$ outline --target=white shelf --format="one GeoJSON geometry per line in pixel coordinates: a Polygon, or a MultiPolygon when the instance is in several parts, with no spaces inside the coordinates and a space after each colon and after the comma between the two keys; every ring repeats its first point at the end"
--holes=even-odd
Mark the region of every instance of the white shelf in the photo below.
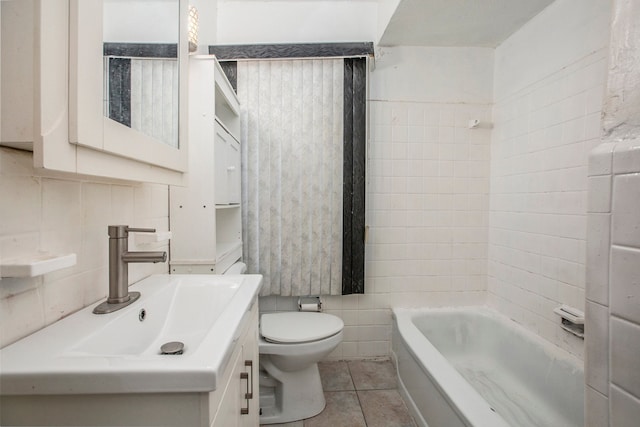
{"type": "Polygon", "coordinates": [[[221,204],[218,204],[214,206],[217,209],[230,209],[239,208],[240,206],[240,204],[229,204],[225,205],[221,204]]]}
{"type": "Polygon", "coordinates": [[[2,277],[22,278],[27,277],[34,277],[55,271],[75,265],[77,260],[75,253],[60,255],[43,253],[31,256],[26,256],[4,259],[0,263],[0,273],[2,277]]]}

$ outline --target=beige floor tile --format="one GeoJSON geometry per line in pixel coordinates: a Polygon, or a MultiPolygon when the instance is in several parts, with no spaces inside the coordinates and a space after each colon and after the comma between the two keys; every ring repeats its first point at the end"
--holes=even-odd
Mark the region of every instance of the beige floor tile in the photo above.
{"type": "Polygon", "coordinates": [[[367,427],[415,427],[414,421],[397,390],[369,390],[367,391],[359,391],[357,392],[363,413],[366,421],[367,427]]]}
{"type": "Polygon", "coordinates": [[[348,367],[347,362],[341,361],[334,362],[322,362],[318,364],[323,388],[324,391],[342,391],[355,390],[348,367]]]}
{"type": "Polygon", "coordinates": [[[365,420],[355,391],[337,391],[335,392],[326,392],[325,396],[327,404],[323,412],[312,418],[304,420],[304,427],[366,427],[365,420]]]}
{"type": "Polygon", "coordinates": [[[390,361],[353,361],[348,363],[349,368],[353,381],[356,390],[369,390],[392,389],[397,389],[396,371],[393,365],[390,361]]]}

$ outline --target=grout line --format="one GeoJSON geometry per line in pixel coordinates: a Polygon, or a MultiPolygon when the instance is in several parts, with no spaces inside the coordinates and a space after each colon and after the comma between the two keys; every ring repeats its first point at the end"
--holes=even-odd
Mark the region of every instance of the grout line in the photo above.
{"type": "Polygon", "coordinates": [[[359,408],[361,412],[365,425],[365,427],[369,427],[362,407],[362,403],[357,389],[353,377],[349,364],[349,362],[345,362],[347,363],[347,367],[350,377],[351,381],[354,386],[354,390],[358,401],[359,408]]]}

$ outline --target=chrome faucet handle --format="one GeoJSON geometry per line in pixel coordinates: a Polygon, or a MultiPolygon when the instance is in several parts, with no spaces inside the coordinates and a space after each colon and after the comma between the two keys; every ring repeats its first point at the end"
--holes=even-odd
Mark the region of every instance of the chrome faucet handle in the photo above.
{"type": "Polygon", "coordinates": [[[146,232],[151,233],[156,232],[156,229],[154,228],[138,228],[128,227],[127,225],[126,230],[128,232],[146,232]]]}
{"type": "Polygon", "coordinates": [[[110,238],[127,238],[129,232],[149,232],[151,233],[157,230],[154,228],[136,228],[130,227],[126,225],[109,225],[108,228],[108,234],[110,238]]]}

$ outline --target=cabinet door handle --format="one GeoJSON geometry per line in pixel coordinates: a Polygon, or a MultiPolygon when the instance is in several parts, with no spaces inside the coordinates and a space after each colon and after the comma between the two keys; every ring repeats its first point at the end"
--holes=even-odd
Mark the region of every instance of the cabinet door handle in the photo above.
{"type": "Polygon", "coordinates": [[[245,408],[241,407],[240,410],[241,415],[245,415],[249,414],[249,402],[247,397],[249,390],[249,374],[246,372],[241,372],[240,375],[240,379],[242,380],[246,380],[247,382],[247,393],[245,394],[245,398],[247,401],[247,407],[245,408]]]}
{"type": "Polygon", "coordinates": [[[247,389],[247,393],[245,394],[245,398],[248,399],[253,399],[253,393],[254,389],[253,382],[253,371],[252,367],[253,365],[253,361],[251,360],[245,360],[244,365],[246,366],[244,367],[249,367],[250,379],[250,390],[249,387],[249,383],[247,389]]]}

